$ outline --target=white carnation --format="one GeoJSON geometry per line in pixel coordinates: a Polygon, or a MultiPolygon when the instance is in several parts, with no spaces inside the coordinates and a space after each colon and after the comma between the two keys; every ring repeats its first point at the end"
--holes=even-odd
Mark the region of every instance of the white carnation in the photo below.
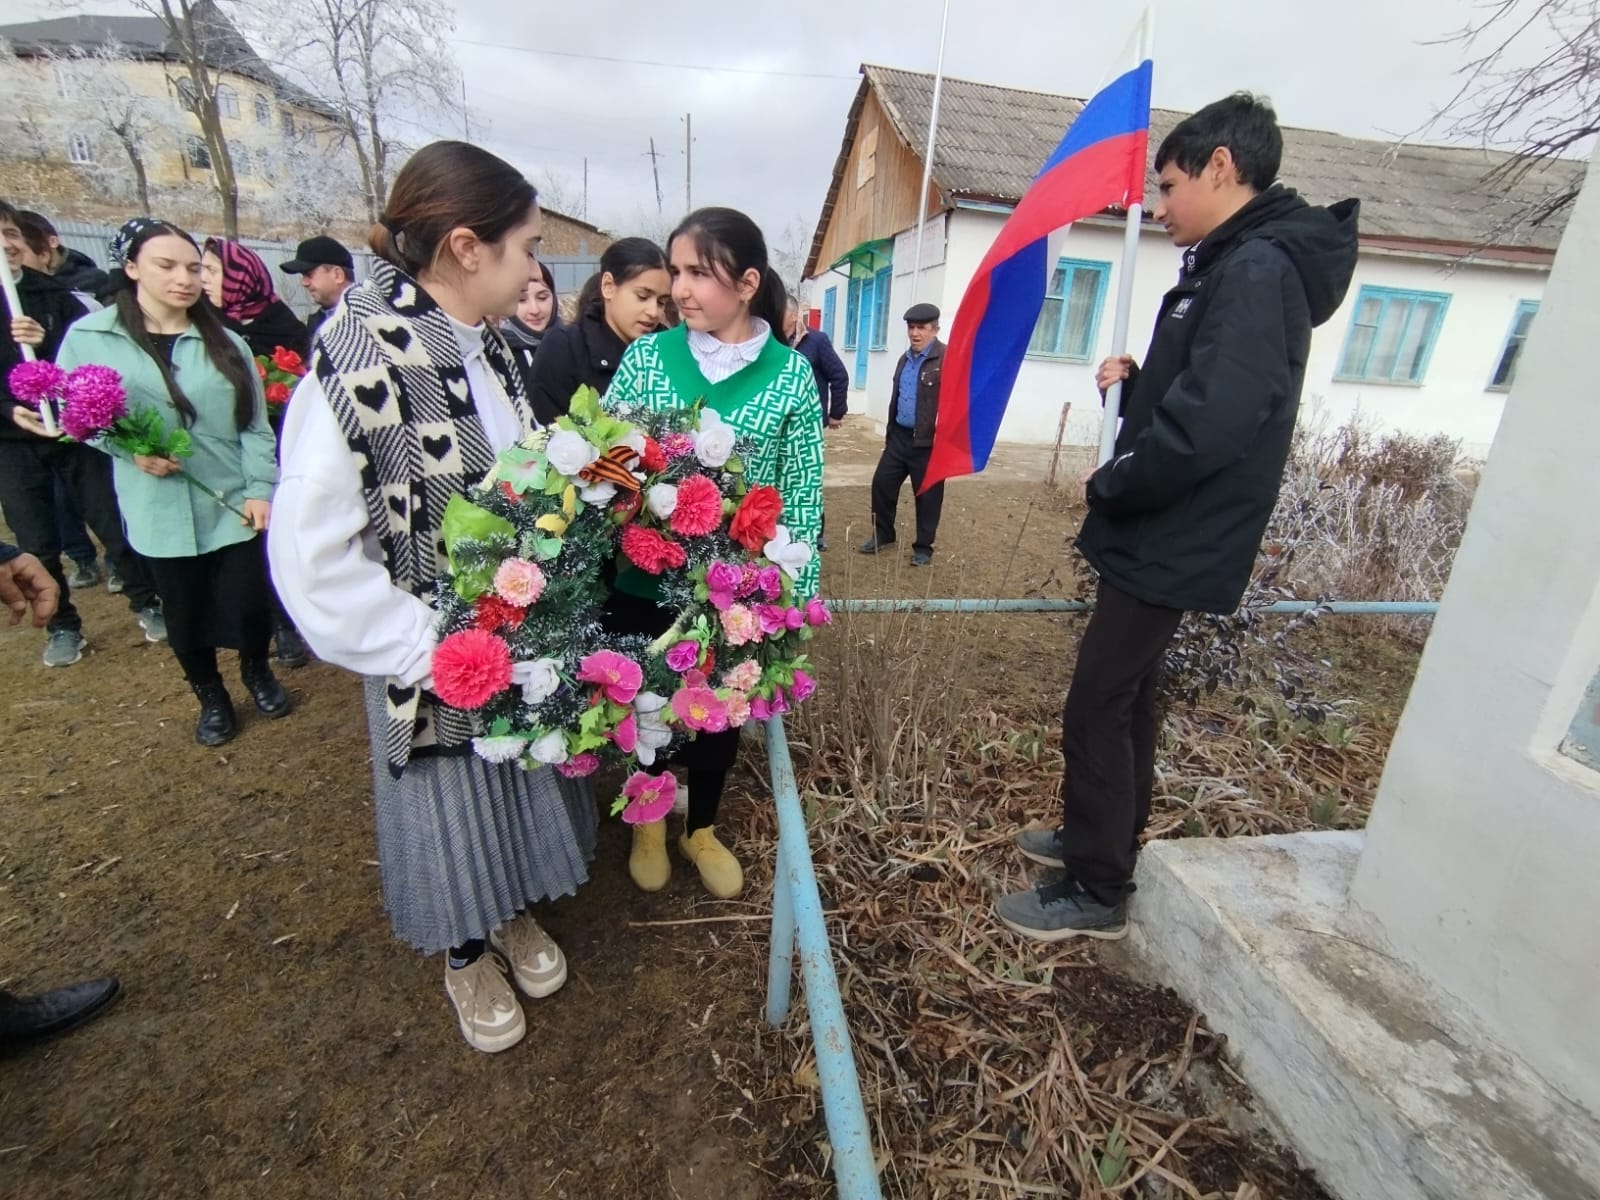
{"type": "Polygon", "coordinates": [[[520,757],[527,743],[523,737],[508,735],[501,736],[475,737],[472,742],[474,751],[478,757],[492,763],[500,764],[514,761],[520,757]]]}
{"type": "Polygon", "coordinates": [[[524,702],[529,705],[537,705],[554,693],[561,685],[557,659],[542,658],[537,660],[514,663],[512,672],[513,682],[521,688],[524,702]]]}
{"type": "Polygon", "coordinates": [[[663,521],[669,519],[675,511],[678,497],[677,486],[669,484],[658,484],[649,488],[646,495],[647,506],[652,515],[663,521]]]}
{"type": "Polygon", "coordinates": [[[598,458],[599,454],[595,447],[579,434],[569,430],[557,430],[550,437],[546,452],[551,466],[559,473],[568,477],[574,477],[583,469],[598,458]]]}
{"type": "Polygon", "coordinates": [[[707,468],[718,469],[725,465],[733,452],[736,436],[734,430],[723,422],[715,412],[708,409],[703,412],[701,429],[695,434],[695,453],[699,462],[707,468]]]}

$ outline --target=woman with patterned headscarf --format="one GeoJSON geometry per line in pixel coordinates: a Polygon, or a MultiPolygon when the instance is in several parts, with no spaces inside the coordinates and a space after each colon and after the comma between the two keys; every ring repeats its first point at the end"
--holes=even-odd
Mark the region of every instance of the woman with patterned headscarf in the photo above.
{"type": "Polygon", "coordinates": [[[279,347],[292,351],[304,360],[309,350],[309,340],[305,326],[276,294],[270,273],[259,256],[238,242],[210,237],[204,244],[201,273],[204,291],[211,304],[222,313],[227,326],[244,338],[254,355],[272,356],[279,347]]]}
{"type": "MultiPolygon", "coordinates": [[[[208,301],[221,313],[224,325],[244,339],[254,356],[275,357],[280,349],[293,352],[303,362],[309,354],[309,335],[305,326],[276,294],[270,273],[260,256],[238,242],[212,237],[205,241],[201,261],[201,283],[208,301]]],[[[310,663],[310,651],[272,589],[272,619],[275,645],[274,660],[281,666],[295,669],[310,663]]],[[[269,388],[267,416],[275,437],[281,441],[285,406],[275,401],[269,388]]]]}

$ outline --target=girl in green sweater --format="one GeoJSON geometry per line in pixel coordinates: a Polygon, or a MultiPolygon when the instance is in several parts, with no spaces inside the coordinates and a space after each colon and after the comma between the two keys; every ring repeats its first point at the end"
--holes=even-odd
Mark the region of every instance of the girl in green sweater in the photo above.
{"type": "MultiPolygon", "coordinates": [[[[689,215],[668,240],[672,296],[683,322],[671,330],[639,338],[628,347],[604,400],[607,407],[686,408],[701,400],[755,448],[745,464],[750,482],[777,487],[783,499],[782,519],[795,541],[815,545],[820,531],[823,440],[815,376],[807,361],[779,338],[787,298],[758,226],[746,215],[727,208],[704,208],[689,215]]],[[[727,774],[736,759],[740,733],[736,728],[719,734],[699,734],[677,760],[688,770],[688,817],[679,849],[697,868],[709,892],[722,899],[738,895],[744,882],[739,861],[715,836],[714,825],[727,774]]],[[[659,634],[669,628],[677,613],[663,608],[642,580],[623,573],[608,606],[607,625],[620,631],[659,634]]],[[[664,822],[634,826],[630,873],[641,890],[658,891],[670,878],[664,822]]],[[[801,603],[817,592],[818,565],[814,556],[796,582],[801,603]]]]}

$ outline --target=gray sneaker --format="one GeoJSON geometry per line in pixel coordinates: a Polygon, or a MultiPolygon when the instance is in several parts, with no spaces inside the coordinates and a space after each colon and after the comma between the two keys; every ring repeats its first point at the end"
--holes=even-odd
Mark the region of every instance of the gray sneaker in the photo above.
{"type": "Polygon", "coordinates": [[[49,633],[42,659],[43,665],[47,667],[60,667],[72,665],[80,661],[86,640],[78,629],[59,629],[49,633]]]}
{"type": "Polygon", "coordinates": [[[1073,880],[1069,878],[1003,897],[996,903],[996,911],[1002,922],[1018,933],[1041,941],[1060,941],[1082,936],[1104,940],[1120,940],[1127,933],[1126,900],[1121,900],[1113,905],[1103,904],[1073,880]]]}
{"type": "Polygon", "coordinates": [[[76,564],[73,572],[68,578],[68,584],[73,589],[80,590],[95,587],[101,582],[101,575],[96,563],[91,562],[87,564],[76,564]]]}
{"type": "Polygon", "coordinates": [[[108,565],[106,576],[106,590],[112,594],[120,594],[124,591],[125,585],[121,576],[114,567],[108,565]]]}
{"type": "Polygon", "coordinates": [[[1016,840],[1017,847],[1024,857],[1045,866],[1057,868],[1065,868],[1061,828],[1041,830],[1024,830],[1019,833],[1016,840]]]}
{"type": "Polygon", "coordinates": [[[167,641],[167,630],[163,610],[158,606],[152,605],[138,611],[136,619],[144,631],[147,641],[154,643],[167,641]]]}

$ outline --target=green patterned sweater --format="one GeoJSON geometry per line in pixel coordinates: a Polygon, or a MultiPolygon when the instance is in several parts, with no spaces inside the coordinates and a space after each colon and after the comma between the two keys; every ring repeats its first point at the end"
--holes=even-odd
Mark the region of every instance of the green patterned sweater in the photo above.
{"type": "MultiPolygon", "coordinates": [[[[781,522],[787,526],[793,539],[815,546],[820,534],[822,511],[823,437],[820,401],[813,371],[805,357],[771,337],[755,360],[719,384],[710,384],[700,372],[688,345],[685,325],[635,340],[626,351],[602,402],[609,408],[636,405],[654,410],[685,408],[702,399],[740,436],[755,444],[745,468],[751,482],[777,487],[783,499],[781,522]]],[[[796,581],[796,593],[803,600],[817,594],[820,564],[815,553],[796,581]]]]}

